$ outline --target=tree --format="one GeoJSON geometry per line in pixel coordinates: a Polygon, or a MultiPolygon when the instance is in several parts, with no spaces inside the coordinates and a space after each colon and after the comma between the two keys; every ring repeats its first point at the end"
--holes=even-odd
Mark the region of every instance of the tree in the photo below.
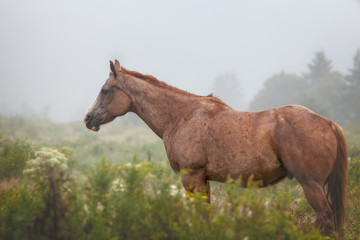
{"type": "Polygon", "coordinates": [[[346,95],[344,97],[344,108],[347,109],[347,113],[348,121],[351,122],[358,122],[360,118],[360,49],[358,49],[353,59],[353,67],[354,68],[350,69],[349,68],[350,74],[345,77],[348,87],[346,95]]]}
{"type": "Polygon", "coordinates": [[[356,89],[360,89],[360,49],[358,49],[353,59],[353,67],[354,68],[350,69],[349,68],[350,74],[345,77],[345,78],[350,86],[356,88],[356,89]]]}
{"type": "Polygon", "coordinates": [[[327,59],[324,52],[323,51],[320,51],[316,52],[314,57],[311,63],[307,65],[309,72],[304,74],[304,76],[310,83],[314,83],[317,82],[319,78],[330,73],[332,71],[331,60],[327,59]]]}
{"type": "Polygon", "coordinates": [[[297,102],[302,105],[303,105],[320,114],[342,123],[346,121],[347,116],[346,110],[344,107],[344,97],[346,94],[346,90],[347,88],[346,83],[342,74],[338,72],[333,72],[322,76],[317,79],[317,82],[313,83],[310,87],[299,96],[297,102]]]}
{"type": "Polygon", "coordinates": [[[244,104],[243,103],[243,93],[240,86],[238,79],[235,74],[231,73],[225,73],[218,75],[215,79],[214,84],[212,88],[214,95],[219,97],[220,98],[225,102],[231,106],[238,109],[242,108],[244,104]]]}
{"type": "Polygon", "coordinates": [[[282,72],[271,77],[264,83],[264,87],[254,98],[250,103],[249,108],[251,110],[262,110],[289,104],[297,104],[297,98],[306,88],[307,90],[308,85],[304,79],[294,74],[289,74],[282,72]]]}

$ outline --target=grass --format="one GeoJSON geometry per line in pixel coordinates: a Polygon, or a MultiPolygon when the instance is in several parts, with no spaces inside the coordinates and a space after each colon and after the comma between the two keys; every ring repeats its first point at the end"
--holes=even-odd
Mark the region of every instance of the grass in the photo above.
{"type": "MultiPolygon", "coordinates": [[[[212,182],[212,205],[207,204],[201,195],[187,196],[181,186],[179,176],[171,171],[162,142],[150,132],[145,132],[141,135],[146,126],[127,122],[116,122],[102,129],[100,134],[92,133],[79,123],[58,124],[45,120],[33,120],[20,117],[8,118],[0,117],[1,134],[0,141],[0,239],[197,239],[336,239],[323,237],[313,227],[316,217],[314,212],[305,199],[302,189],[296,181],[287,179],[277,185],[260,189],[252,187],[245,189],[233,184],[224,184],[212,182]],[[54,169],[45,169],[42,175],[48,178],[35,178],[21,174],[27,161],[35,158],[35,153],[44,146],[56,149],[68,159],[66,171],[58,175],[54,169]]],[[[360,168],[358,126],[352,125],[345,128],[351,159],[347,195],[345,239],[360,239],[360,168]]]]}

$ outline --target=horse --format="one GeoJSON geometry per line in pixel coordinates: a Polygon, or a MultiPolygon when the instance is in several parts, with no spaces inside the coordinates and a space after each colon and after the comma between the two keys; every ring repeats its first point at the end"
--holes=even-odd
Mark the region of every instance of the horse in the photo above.
{"type": "Polygon", "coordinates": [[[110,60],[110,74],[93,104],[89,108],[84,119],[87,128],[97,132],[101,126],[128,112],[136,113],[163,141],[170,164],[173,170],[180,173],[182,185],[189,192],[205,193],[210,203],[210,181],[226,182],[229,177],[236,180],[240,177],[244,180],[251,178],[255,181],[261,181],[264,186],[272,185],[287,177],[296,179],[302,187],[307,200],[317,215],[316,223],[322,232],[327,235],[334,231],[339,232],[343,230],[345,213],[344,209],[347,179],[347,169],[348,161],[346,141],[341,128],[334,122],[300,105],[289,105],[262,111],[238,111],[212,95],[200,96],[176,88],[156,79],[155,77],[128,70],[115,59],[115,64],[110,60]]]}

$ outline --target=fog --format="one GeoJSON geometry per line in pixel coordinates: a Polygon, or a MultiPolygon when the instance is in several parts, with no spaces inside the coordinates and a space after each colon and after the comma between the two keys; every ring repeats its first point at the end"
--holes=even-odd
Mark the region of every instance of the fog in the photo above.
{"type": "Polygon", "coordinates": [[[82,120],[84,113],[93,101],[109,73],[109,61],[117,58],[124,67],[146,74],[150,74],[169,84],[199,95],[206,95],[212,92],[215,79],[220,75],[226,73],[234,74],[239,79],[243,101],[248,103],[262,87],[265,80],[271,76],[283,70],[290,73],[302,74],[316,51],[323,50],[331,61],[334,69],[345,73],[352,65],[353,56],[360,45],[360,1],[354,0],[342,1],[338,0],[298,1],[293,0],[253,1],[148,1],[144,0],[126,1],[77,1],[21,0],[19,1],[1,1],[0,14],[0,114],[11,115],[21,113],[50,117],[57,121],[82,120]]]}

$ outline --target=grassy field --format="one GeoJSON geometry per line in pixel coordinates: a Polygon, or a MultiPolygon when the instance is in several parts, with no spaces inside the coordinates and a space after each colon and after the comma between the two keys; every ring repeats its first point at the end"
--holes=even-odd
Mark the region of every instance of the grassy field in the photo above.
{"type": "MultiPolygon", "coordinates": [[[[150,129],[133,116],[128,116],[105,126],[97,133],[87,130],[82,122],[64,123],[56,123],[42,119],[29,119],[21,116],[7,117],[0,117],[0,239],[336,239],[335,236],[324,237],[314,228],[315,214],[305,199],[301,188],[296,181],[287,179],[279,184],[261,189],[251,186],[245,190],[233,182],[228,184],[212,183],[212,205],[207,204],[203,195],[187,195],[181,187],[179,176],[171,171],[162,142],[150,129]]],[[[355,124],[345,127],[351,160],[350,165],[347,198],[345,239],[360,239],[360,136],[360,126],[355,124]]]]}
{"type": "Polygon", "coordinates": [[[54,123],[49,120],[39,119],[29,119],[22,116],[17,116],[9,118],[0,117],[0,133],[7,138],[14,138],[25,139],[32,144],[35,149],[45,146],[49,146],[57,148],[69,147],[77,159],[76,164],[85,168],[90,166],[99,161],[102,156],[105,156],[109,162],[118,163],[127,162],[133,158],[135,153],[139,159],[147,159],[149,154],[155,159],[166,160],[166,154],[162,141],[144,124],[134,115],[127,116],[110,124],[102,126],[100,132],[93,132],[87,129],[82,121],[66,123],[54,123]]]}

